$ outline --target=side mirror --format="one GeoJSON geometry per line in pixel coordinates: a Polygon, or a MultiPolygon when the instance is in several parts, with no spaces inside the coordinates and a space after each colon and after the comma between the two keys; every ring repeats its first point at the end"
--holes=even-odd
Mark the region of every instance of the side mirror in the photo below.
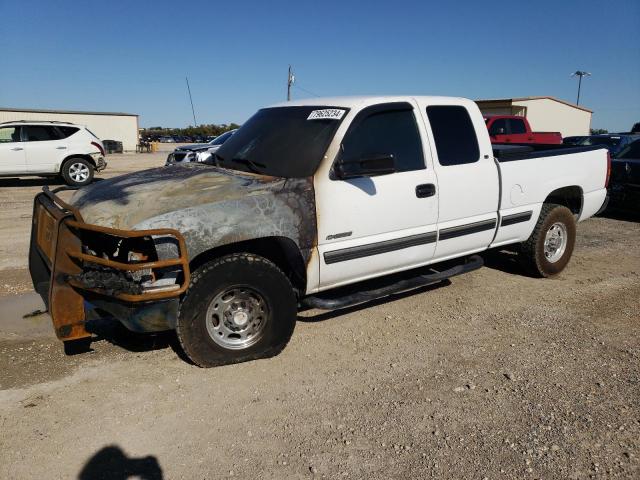
{"type": "Polygon", "coordinates": [[[345,179],[361,177],[370,177],[389,174],[396,172],[395,159],[392,154],[381,154],[379,155],[374,155],[350,161],[340,161],[335,165],[334,170],[337,178],[341,179],[345,179]]]}

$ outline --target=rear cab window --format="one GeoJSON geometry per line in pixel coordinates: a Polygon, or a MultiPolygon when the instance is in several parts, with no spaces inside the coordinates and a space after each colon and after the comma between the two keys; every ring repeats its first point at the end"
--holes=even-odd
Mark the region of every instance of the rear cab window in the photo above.
{"type": "Polygon", "coordinates": [[[462,106],[450,105],[433,105],[426,108],[427,115],[432,131],[438,157],[439,164],[443,166],[451,166],[474,163],[480,160],[480,152],[477,137],[473,123],[466,108],[462,106]]]}
{"type": "Polygon", "coordinates": [[[513,134],[526,134],[526,128],[523,120],[519,119],[511,119],[509,120],[510,128],[510,133],[513,134]]]}

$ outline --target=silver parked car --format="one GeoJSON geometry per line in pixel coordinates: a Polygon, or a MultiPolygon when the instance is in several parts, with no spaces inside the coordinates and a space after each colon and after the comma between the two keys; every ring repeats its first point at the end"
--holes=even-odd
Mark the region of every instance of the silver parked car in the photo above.
{"type": "Polygon", "coordinates": [[[166,165],[178,164],[192,162],[203,162],[211,158],[213,153],[219,149],[222,144],[234,134],[238,130],[236,129],[224,133],[207,143],[187,145],[176,148],[173,152],[169,154],[166,161],[166,165]]]}

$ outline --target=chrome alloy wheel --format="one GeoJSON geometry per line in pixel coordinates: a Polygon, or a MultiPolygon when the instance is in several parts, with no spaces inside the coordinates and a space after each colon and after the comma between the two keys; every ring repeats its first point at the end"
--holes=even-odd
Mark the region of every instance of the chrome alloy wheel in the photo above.
{"type": "Polygon", "coordinates": [[[69,176],[74,182],[82,183],[86,181],[90,174],[89,167],[82,163],[78,162],[79,163],[74,163],[70,166],[69,171],[69,176]]]}
{"type": "Polygon", "coordinates": [[[544,243],[544,254],[546,258],[550,263],[554,263],[562,257],[566,249],[568,240],[568,232],[566,227],[563,223],[557,222],[550,227],[545,236],[544,243]]]}
{"type": "Polygon", "coordinates": [[[225,349],[238,350],[245,349],[257,343],[262,337],[270,314],[267,302],[261,294],[251,288],[243,286],[234,286],[224,290],[213,298],[206,311],[206,328],[213,341],[225,349]]]}

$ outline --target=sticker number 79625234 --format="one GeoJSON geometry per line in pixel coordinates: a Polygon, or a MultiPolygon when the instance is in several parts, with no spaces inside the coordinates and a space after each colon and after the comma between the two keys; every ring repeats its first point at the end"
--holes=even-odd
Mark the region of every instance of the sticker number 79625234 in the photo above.
{"type": "Polygon", "coordinates": [[[343,116],[346,110],[338,109],[324,109],[320,110],[315,110],[310,113],[307,120],[316,120],[329,119],[340,120],[343,116]]]}

